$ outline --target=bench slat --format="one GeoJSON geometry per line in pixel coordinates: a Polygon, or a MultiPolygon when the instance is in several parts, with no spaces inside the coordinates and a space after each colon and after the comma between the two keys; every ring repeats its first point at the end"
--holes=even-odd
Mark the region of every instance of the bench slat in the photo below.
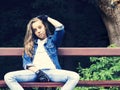
{"type": "MultiPolygon", "coordinates": [[[[92,87],[93,86],[98,87],[102,86],[103,87],[112,87],[110,86],[114,87],[115,86],[120,87],[120,80],[107,80],[95,81],[97,80],[92,81],[88,80],[83,80],[85,81],[79,81],[77,85],[77,86],[81,86],[90,87],[91,86],[92,87]]],[[[23,83],[19,83],[24,87],[60,87],[64,85],[64,83],[56,82],[25,82],[23,83]]],[[[0,80],[0,87],[7,87],[7,86],[3,80],[0,80]]]]}
{"type": "MultiPolygon", "coordinates": [[[[59,53],[58,51],[59,55],[66,56],[120,56],[120,48],[62,48],[62,47],[58,49],[59,53]]],[[[0,56],[21,56],[23,52],[23,48],[21,47],[17,48],[13,48],[11,47],[7,48],[3,47],[5,48],[0,48],[0,56]]]]}
{"type": "Polygon", "coordinates": [[[23,48],[18,47],[20,48],[14,48],[11,47],[7,48],[0,48],[0,56],[22,56],[23,50],[23,48]]]}
{"type": "Polygon", "coordinates": [[[66,56],[120,56],[120,48],[59,48],[59,55],[66,56]]]}

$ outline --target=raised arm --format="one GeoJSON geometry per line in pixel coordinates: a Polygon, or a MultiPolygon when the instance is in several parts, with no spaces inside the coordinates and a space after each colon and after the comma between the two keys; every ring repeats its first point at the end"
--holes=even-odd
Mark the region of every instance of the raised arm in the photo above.
{"type": "Polygon", "coordinates": [[[63,27],[63,24],[56,20],[50,17],[47,18],[48,22],[49,22],[56,28],[63,27]]]}
{"type": "Polygon", "coordinates": [[[52,39],[54,43],[57,47],[59,47],[62,41],[65,30],[64,32],[64,25],[57,20],[54,19],[50,17],[49,18],[48,16],[47,21],[52,24],[55,28],[55,29],[52,39]]]}

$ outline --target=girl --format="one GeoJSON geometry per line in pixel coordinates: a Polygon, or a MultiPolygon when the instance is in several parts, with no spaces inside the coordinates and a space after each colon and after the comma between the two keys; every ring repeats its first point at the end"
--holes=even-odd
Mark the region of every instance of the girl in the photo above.
{"type": "Polygon", "coordinates": [[[57,50],[60,45],[61,42],[64,34],[64,26],[58,21],[46,15],[40,15],[42,16],[38,16],[30,20],[27,26],[27,29],[24,41],[24,49],[23,62],[23,66],[25,70],[22,70],[10,72],[5,75],[4,79],[6,83],[11,90],[24,90],[22,86],[18,83],[21,82],[35,81],[38,80],[39,73],[40,69],[42,71],[49,77],[50,81],[55,82],[62,82],[66,83],[61,87],[61,90],[73,90],[79,80],[79,75],[75,72],[61,69],[58,59],[57,50]],[[54,34],[52,35],[51,36],[47,25],[46,22],[48,22],[52,24],[55,28],[54,34]]]}

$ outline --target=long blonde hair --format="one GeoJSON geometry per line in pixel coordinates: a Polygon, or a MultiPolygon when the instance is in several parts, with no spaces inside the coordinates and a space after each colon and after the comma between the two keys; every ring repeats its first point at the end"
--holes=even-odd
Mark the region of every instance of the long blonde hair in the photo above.
{"type": "MultiPolygon", "coordinates": [[[[32,19],[31,19],[27,25],[27,29],[26,34],[24,40],[24,49],[25,53],[31,57],[32,57],[33,53],[33,49],[34,43],[35,37],[36,39],[34,32],[32,28],[32,24],[37,21],[41,19],[38,18],[36,17],[32,19]]],[[[50,34],[48,27],[48,25],[44,22],[42,21],[45,26],[46,30],[46,31],[47,37],[49,33],[50,34]]]]}

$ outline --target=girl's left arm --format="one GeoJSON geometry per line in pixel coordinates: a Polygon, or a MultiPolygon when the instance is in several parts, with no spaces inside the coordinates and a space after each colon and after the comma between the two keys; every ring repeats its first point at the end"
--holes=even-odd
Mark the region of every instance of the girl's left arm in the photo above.
{"type": "Polygon", "coordinates": [[[59,47],[62,41],[64,34],[65,30],[64,32],[64,25],[57,20],[54,19],[50,17],[47,18],[48,22],[49,22],[55,27],[55,31],[53,37],[53,41],[56,46],[59,47]]]}
{"type": "Polygon", "coordinates": [[[63,24],[59,22],[59,21],[54,19],[50,17],[47,18],[48,22],[49,22],[56,28],[64,26],[63,25],[63,24]]]}

